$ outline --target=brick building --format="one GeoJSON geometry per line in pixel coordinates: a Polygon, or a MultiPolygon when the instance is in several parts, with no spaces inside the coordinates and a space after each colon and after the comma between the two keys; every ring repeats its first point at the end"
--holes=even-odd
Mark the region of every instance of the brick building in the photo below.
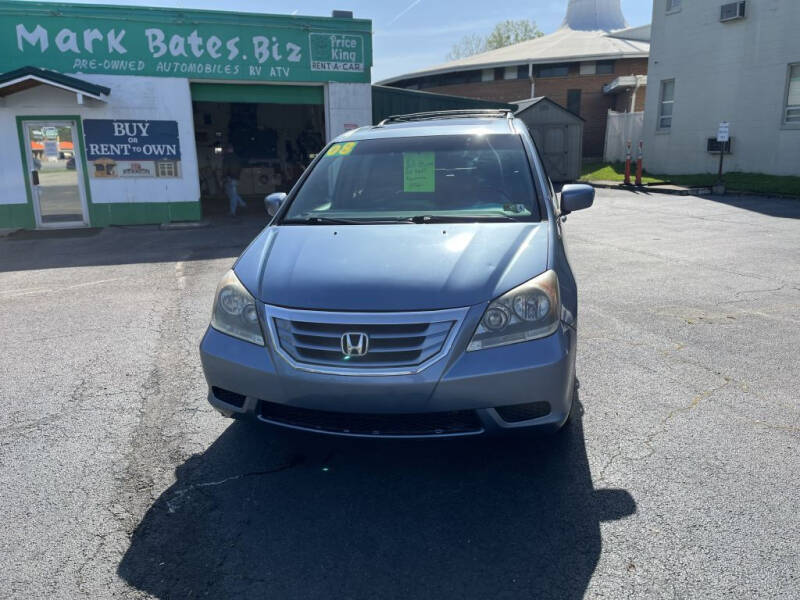
{"type": "Polygon", "coordinates": [[[608,109],[623,112],[644,109],[650,39],[650,26],[627,28],[618,0],[570,0],[562,28],[546,36],[384,80],[380,84],[512,103],[524,99],[545,96],[585,119],[583,151],[585,157],[600,157],[603,153],[608,109]]]}

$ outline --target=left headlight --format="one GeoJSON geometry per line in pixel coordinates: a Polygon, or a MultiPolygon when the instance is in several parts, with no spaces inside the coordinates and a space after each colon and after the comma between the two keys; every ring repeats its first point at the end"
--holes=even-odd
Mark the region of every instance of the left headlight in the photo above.
{"type": "Polygon", "coordinates": [[[555,271],[549,270],[503,295],[489,304],[466,350],[472,351],[517,343],[546,337],[552,334],[558,329],[561,311],[558,279],[555,271]]]}
{"type": "Polygon", "coordinates": [[[249,342],[263,346],[265,343],[258,317],[258,312],[254,298],[241,283],[233,270],[229,270],[218,285],[212,312],[211,326],[218,331],[249,342]]]}

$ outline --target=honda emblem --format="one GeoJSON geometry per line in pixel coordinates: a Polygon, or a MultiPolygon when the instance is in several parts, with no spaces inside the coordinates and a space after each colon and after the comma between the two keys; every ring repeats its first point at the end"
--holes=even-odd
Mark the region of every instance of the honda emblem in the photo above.
{"type": "Polygon", "coordinates": [[[366,333],[360,332],[347,332],[341,336],[341,347],[343,354],[347,357],[362,357],[367,354],[368,351],[369,339],[366,333]]]}

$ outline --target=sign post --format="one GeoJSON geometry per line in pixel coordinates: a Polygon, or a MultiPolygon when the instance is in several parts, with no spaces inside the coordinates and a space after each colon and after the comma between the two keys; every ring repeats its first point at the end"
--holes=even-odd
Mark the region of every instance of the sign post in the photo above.
{"type": "Polygon", "coordinates": [[[724,186],[723,175],[723,169],[725,149],[730,140],[730,126],[729,122],[720,122],[717,134],[717,141],[720,145],[720,156],[718,177],[717,186],[724,186]]]}

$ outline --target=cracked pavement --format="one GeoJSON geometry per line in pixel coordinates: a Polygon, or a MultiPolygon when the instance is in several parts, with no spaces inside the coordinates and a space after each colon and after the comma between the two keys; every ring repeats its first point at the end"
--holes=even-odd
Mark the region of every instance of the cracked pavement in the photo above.
{"type": "Polygon", "coordinates": [[[800,203],[786,200],[675,197],[600,190],[594,208],[569,216],[565,228],[581,294],[579,340],[580,414],[570,429],[553,438],[409,444],[343,441],[289,434],[220,418],[208,405],[197,351],[218,279],[263,223],[257,219],[221,220],[208,229],[172,231],[135,227],[49,236],[36,234],[0,239],[0,396],[4,409],[0,417],[0,597],[5,598],[581,598],[798,598],[800,563],[800,407],[800,203]]]}

